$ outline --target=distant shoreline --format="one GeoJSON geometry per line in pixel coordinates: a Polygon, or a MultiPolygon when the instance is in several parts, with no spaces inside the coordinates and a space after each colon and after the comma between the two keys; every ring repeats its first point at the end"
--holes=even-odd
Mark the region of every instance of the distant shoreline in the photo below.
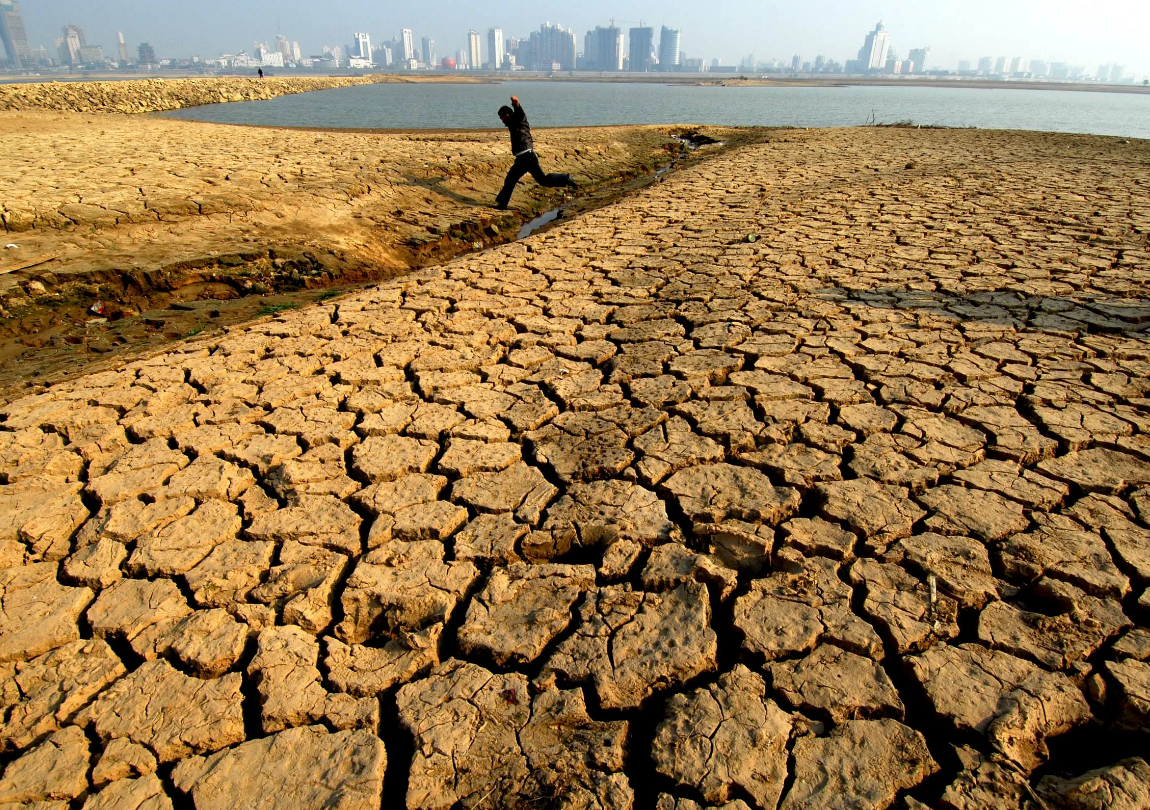
{"type": "MultiPolygon", "coordinates": [[[[478,71],[430,71],[385,73],[286,71],[269,71],[268,77],[289,79],[312,78],[361,78],[371,75],[385,83],[498,83],[514,81],[580,83],[653,84],[727,88],[750,87],[810,88],[815,87],[917,87],[970,89],[997,89],[1116,93],[1150,95],[1150,86],[1043,81],[998,81],[982,79],[917,77],[904,78],[826,75],[795,78],[744,78],[731,74],[636,74],[632,73],[612,74],[596,73],[555,75],[537,72],[514,73],[478,71]]],[[[163,75],[152,73],[99,73],[72,75],[0,76],[0,85],[61,82],[122,81],[146,79],[237,79],[253,77],[255,74],[237,73],[209,74],[175,72],[163,75]]]]}

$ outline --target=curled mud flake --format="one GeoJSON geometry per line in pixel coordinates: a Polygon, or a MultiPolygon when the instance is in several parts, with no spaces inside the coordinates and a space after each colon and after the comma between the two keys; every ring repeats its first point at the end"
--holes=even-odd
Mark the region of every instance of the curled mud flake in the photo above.
{"type": "Polygon", "coordinates": [[[88,789],[87,777],[90,753],[88,739],[81,728],[69,726],[53,734],[39,745],[7,765],[0,780],[0,804],[14,804],[23,808],[26,803],[76,799],[88,789]]]}
{"type": "Polygon", "coordinates": [[[845,808],[844,798],[851,797],[849,806],[866,810],[882,810],[891,805],[899,791],[914,787],[939,770],[921,734],[894,719],[854,720],[838,727],[827,737],[804,737],[797,740],[793,748],[795,781],[780,805],[780,810],[796,810],[800,808],[845,808]]]}
{"type": "Polygon", "coordinates": [[[566,682],[589,682],[596,691],[601,705],[606,708],[629,708],[638,706],[654,692],[673,687],[716,667],[717,637],[710,625],[711,612],[706,586],[688,581],[671,592],[660,594],[632,591],[622,586],[610,586],[589,591],[579,605],[579,624],[574,635],[564,640],[543,666],[543,675],[553,673],[566,682]]]}
{"type": "Polygon", "coordinates": [[[333,496],[304,496],[297,504],[273,512],[257,515],[244,533],[253,540],[286,542],[291,541],[353,555],[360,553],[362,545],[359,528],[362,519],[345,504],[333,496]]]}
{"type": "MultiPolygon", "coordinates": [[[[955,600],[961,608],[979,608],[999,597],[999,587],[993,576],[989,555],[984,544],[967,537],[927,533],[903,539],[889,550],[885,559],[899,562],[922,578],[934,577],[937,591],[955,600]]],[[[931,598],[932,604],[937,604],[937,598],[931,598]]]]}
{"type": "Polygon", "coordinates": [[[680,784],[698,790],[709,803],[726,803],[733,788],[747,792],[759,807],[775,808],[782,792],[787,774],[787,747],[791,733],[792,718],[766,697],[767,689],[762,677],[740,665],[709,687],[685,694],[675,694],[667,703],[665,718],[656,730],[652,753],[657,770],[680,784]]]}
{"type": "Polygon", "coordinates": [[[93,598],[93,592],[85,587],[76,588],[63,586],[57,581],[57,563],[35,563],[20,567],[0,569],[0,662],[25,661],[79,639],[80,633],[78,622],[93,598]]]}
{"type": "Polygon", "coordinates": [[[590,549],[604,548],[619,540],[629,540],[650,547],[677,538],[678,531],[667,515],[666,506],[655,493],[631,482],[612,481],[576,483],[568,487],[565,495],[550,505],[542,528],[554,536],[559,547],[590,549]]]}
{"type": "Polygon", "coordinates": [[[939,804],[947,810],[965,810],[978,807],[994,807],[1003,810],[1024,810],[1028,805],[1030,790],[1025,777],[1017,768],[992,756],[986,756],[967,746],[955,748],[963,769],[958,775],[944,790],[939,804]]]}
{"type": "Polygon", "coordinates": [[[383,742],[368,730],[329,732],[319,725],[291,729],[208,756],[193,757],[178,764],[172,773],[172,780],[178,789],[191,797],[196,807],[205,810],[268,810],[275,807],[290,807],[302,810],[319,810],[337,805],[352,810],[366,810],[378,807],[387,762],[383,742]]]}
{"type": "Polygon", "coordinates": [[[851,608],[852,590],[839,576],[837,562],[826,558],[803,558],[795,552],[780,555],[778,570],[767,577],[753,580],[749,592],[737,598],[734,610],[735,626],[743,636],[742,648],[769,661],[812,650],[821,641],[829,641],[858,654],[877,660],[882,659],[883,645],[873,627],[853,613],[851,608]]]}
{"type": "Polygon", "coordinates": [[[595,570],[590,566],[513,564],[507,568],[493,571],[482,590],[472,599],[458,636],[461,650],[468,654],[479,652],[489,656],[500,666],[527,663],[536,659],[551,641],[573,621],[575,601],[595,585],[595,570]]]}
{"type": "Polygon", "coordinates": [[[428,678],[401,688],[397,696],[400,720],[416,741],[408,784],[407,807],[431,810],[444,810],[455,805],[476,806],[497,791],[504,807],[527,808],[541,796],[563,797],[575,806],[599,810],[625,810],[633,803],[633,794],[623,770],[627,722],[596,722],[589,717],[580,690],[563,691],[548,689],[532,697],[524,675],[496,675],[476,665],[452,660],[435,669],[428,678]]]}
{"type": "Polygon", "coordinates": [[[319,644],[314,637],[297,626],[266,628],[259,634],[257,652],[248,667],[248,674],[259,691],[262,728],[265,733],[273,733],[294,726],[304,726],[326,720],[337,728],[377,728],[379,719],[379,703],[373,699],[357,700],[346,694],[330,694],[323,688],[318,667],[319,644]]]}
{"type": "Polygon", "coordinates": [[[879,563],[870,559],[860,559],[851,566],[849,574],[852,583],[862,587],[864,595],[863,612],[874,621],[882,633],[889,638],[900,654],[921,650],[959,634],[957,623],[958,605],[954,600],[937,594],[937,588],[932,592],[929,581],[924,582],[912,576],[898,565],[879,563]]]}
{"type": "Polygon", "coordinates": [[[774,526],[798,510],[800,495],[795,489],[773,486],[769,478],[755,469],[722,463],[692,467],[675,474],[662,485],[669,494],[677,498],[679,506],[690,520],[705,523],[718,523],[727,519],[763,522],[774,526]]]}
{"type": "Polygon", "coordinates": [[[460,601],[480,573],[470,562],[444,562],[444,546],[437,541],[425,540],[414,542],[393,541],[363,557],[347,580],[342,597],[344,620],[336,627],[336,636],[348,643],[361,643],[380,633],[390,637],[401,631],[418,630],[431,624],[449,621],[460,601]]]}
{"type": "Polygon", "coordinates": [[[58,561],[68,556],[72,549],[71,542],[72,536],[90,516],[82,498],[83,484],[69,483],[42,477],[34,477],[12,482],[0,488],[0,544],[24,545],[30,561],[58,561]]]}
{"type": "Polygon", "coordinates": [[[28,661],[16,664],[12,671],[12,684],[16,690],[10,699],[3,700],[8,712],[4,725],[0,727],[0,750],[25,749],[45,734],[55,731],[105,687],[126,673],[126,669],[106,642],[98,639],[81,640],[70,643],[28,661]]]}
{"type": "Polygon", "coordinates": [[[978,627],[979,639],[995,648],[1028,658],[1050,669],[1064,669],[1091,655],[1105,642],[1132,624],[1116,600],[1093,597],[1068,583],[1044,577],[1031,590],[1030,601],[1036,609],[1029,609],[1004,602],[992,602],[980,612],[978,627]]]}
{"type": "Polygon", "coordinates": [[[1053,478],[1073,484],[1085,491],[1120,495],[1129,489],[1150,483],[1150,462],[1136,456],[1105,448],[1092,448],[1045,461],[1037,465],[1040,471],[1053,478]]]}
{"type": "Polygon", "coordinates": [[[142,580],[123,580],[101,593],[87,613],[87,619],[97,637],[119,639],[131,642],[154,625],[168,625],[187,616],[191,610],[176,584],[168,579],[158,579],[154,581],[142,580]]]}
{"type": "Polygon", "coordinates": [[[98,787],[104,784],[132,777],[144,776],[154,772],[157,767],[156,759],[147,748],[124,738],[117,738],[107,744],[92,772],[92,783],[98,787]]]}
{"type": "Polygon", "coordinates": [[[140,778],[121,779],[110,784],[88,798],[84,805],[85,810],[172,810],[173,806],[171,799],[164,791],[163,784],[155,774],[148,774],[140,778]]]}
{"type": "Polygon", "coordinates": [[[481,473],[471,477],[460,479],[452,484],[449,493],[451,500],[473,508],[481,512],[497,514],[512,513],[525,524],[537,525],[543,510],[559,492],[538,469],[526,464],[515,464],[503,471],[494,473],[481,473]]]}
{"type": "Polygon", "coordinates": [[[1006,577],[1026,585],[1044,576],[1066,581],[1097,597],[1121,599],[1130,591],[1130,580],[1116,567],[1103,539],[1098,533],[1086,530],[1076,522],[1061,515],[1040,515],[1035,517],[1038,527],[1035,531],[1012,536],[999,546],[998,553],[1006,577]]]}
{"type": "Polygon", "coordinates": [[[946,485],[927,490],[918,499],[932,512],[925,521],[928,528],[941,534],[975,535],[989,542],[999,540],[1027,529],[1029,524],[1021,504],[1006,499],[996,493],[954,486],[946,485]]]}
{"type": "Polygon", "coordinates": [[[79,713],[78,722],[91,725],[97,735],[106,743],[117,738],[126,738],[147,747],[161,763],[182,759],[195,754],[218,750],[242,741],[245,737],[242,708],[241,675],[233,673],[216,680],[202,680],[184,675],[162,660],[147,662],[100,694],[96,701],[79,713]]]}
{"type": "Polygon", "coordinates": [[[939,646],[907,659],[908,669],[924,690],[934,710],[961,730],[969,729],[985,734],[995,751],[1005,755],[1029,773],[1047,756],[1046,740],[1091,720],[1091,712],[1081,692],[1065,674],[1047,672],[1029,661],[975,644],[965,644],[957,647],[939,646]]]}
{"type": "Polygon", "coordinates": [[[881,484],[865,478],[856,480],[819,484],[817,490],[822,500],[822,515],[829,520],[839,521],[862,536],[868,544],[880,548],[911,534],[913,525],[926,514],[908,496],[907,489],[881,484]]]}
{"type": "Polygon", "coordinates": [[[1144,759],[1135,757],[1069,779],[1051,775],[1045,776],[1038,782],[1037,794],[1048,803],[1060,810],[1092,810],[1103,808],[1110,810],[1135,810],[1150,804],[1150,768],[1144,759]]]}
{"type": "Polygon", "coordinates": [[[1117,725],[1121,728],[1137,731],[1144,731],[1150,728],[1150,664],[1141,661],[1127,660],[1120,662],[1105,662],[1104,668],[1117,687],[1115,698],[1117,709],[1117,725]]]}
{"type": "Polygon", "coordinates": [[[330,637],[323,638],[326,651],[324,662],[328,680],[335,689],[359,697],[373,697],[397,685],[408,683],[425,674],[440,663],[438,650],[443,624],[434,624],[419,632],[400,632],[398,638],[389,641],[381,647],[370,647],[356,644],[348,645],[330,637]]]}
{"type": "Polygon", "coordinates": [[[828,717],[836,725],[851,719],[887,716],[902,719],[904,711],[903,703],[885,670],[874,661],[828,644],[817,646],[808,657],[770,664],[772,685],[789,703],[807,714],[828,717]]]}

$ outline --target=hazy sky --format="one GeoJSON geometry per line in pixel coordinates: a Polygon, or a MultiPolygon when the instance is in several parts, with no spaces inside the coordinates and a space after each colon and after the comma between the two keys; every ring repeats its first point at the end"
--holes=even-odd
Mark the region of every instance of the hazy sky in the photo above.
{"type": "Polygon", "coordinates": [[[958,59],[985,56],[1015,56],[1072,62],[1093,72],[1100,63],[1118,62],[1127,65],[1128,73],[1150,76],[1150,3],[1145,0],[1110,0],[1088,3],[1066,0],[965,0],[947,4],[914,0],[793,0],[787,4],[760,0],[727,0],[721,3],[678,0],[588,0],[552,4],[535,0],[488,0],[482,3],[426,2],[418,4],[354,0],[21,0],[30,41],[50,48],[62,24],[74,23],[84,28],[89,43],[100,44],[114,57],[117,31],[123,31],[130,48],[148,40],[160,56],[209,56],[251,48],[254,40],[270,41],[280,32],[299,42],[305,53],[318,53],[323,45],[347,45],[354,31],[367,31],[376,43],[407,27],[418,37],[432,36],[441,58],[464,46],[469,27],[484,33],[492,26],[501,26],[507,35],[525,35],[546,20],[576,29],[581,51],[583,32],[614,17],[621,29],[642,22],[681,28],[683,48],[688,57],[721,58],[724,64],[735,64],[745,55],[789,60],[796,52],[808,60],[821,53],[839,61],[855,57],[865,35],[880,18],[892,34],[893,48],[904,58],[911,47],[931,46],[934,66],[955,69],[958,59]]]}

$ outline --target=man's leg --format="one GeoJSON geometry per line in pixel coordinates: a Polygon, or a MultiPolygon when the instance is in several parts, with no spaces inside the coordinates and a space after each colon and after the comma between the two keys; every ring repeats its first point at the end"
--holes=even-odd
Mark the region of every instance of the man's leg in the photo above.
{"type": "Polygon", "coordinates": [[[540,185],[546,187],[556,187],[575,186],[573,178],[568,174],[553,173],[551,174],[545,174],[542,169],[536,154],[534,152],[529,153],[530,161],[528,165],[528,170],[535,181],[540,185]]]}
{"type": "Polygon", "coordinates": [[[510,201],[514,188],[523,175],[529,172],[530,168],[523,159],[525,156],[517,157],[506,177],[504,185],[496,199],[496,207],[501,208],[506,208],[510,201]]]}

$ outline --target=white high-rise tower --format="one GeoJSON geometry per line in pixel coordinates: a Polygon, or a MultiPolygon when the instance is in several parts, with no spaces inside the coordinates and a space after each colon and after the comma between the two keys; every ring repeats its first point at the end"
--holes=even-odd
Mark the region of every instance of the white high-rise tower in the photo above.
{"type": "Polygon", "coordinates": [[[890,35],[886,30],[881,20],[876,26],[875,30],[868,34],[857,56],[863,70],[881,70],[885,69],[891,45],[890,35]]]}
{"type": "Polygon", "coordinates": [[[354,49],[352,56],[370,61],[372,58],[372,49],[369,34],[360,32],[353,33],[354,49]]]}
{"type": "Polygon", "coordinates": [[[469,49],[468,58],[469,56],[468,64],[469,68],[475,70],[481,68],[483,64],[481,50],[481,36],[475,30],[470,30],[468,36],[469,49]]]}
{"type": "Polygon", "coordinates": [[[503,30],[500,28],[491,28],[488,33],[488,60],[487,67],[492,70],[500,70],[503,66],[505,54],[505,45],[503,35],[503,30]]]}

